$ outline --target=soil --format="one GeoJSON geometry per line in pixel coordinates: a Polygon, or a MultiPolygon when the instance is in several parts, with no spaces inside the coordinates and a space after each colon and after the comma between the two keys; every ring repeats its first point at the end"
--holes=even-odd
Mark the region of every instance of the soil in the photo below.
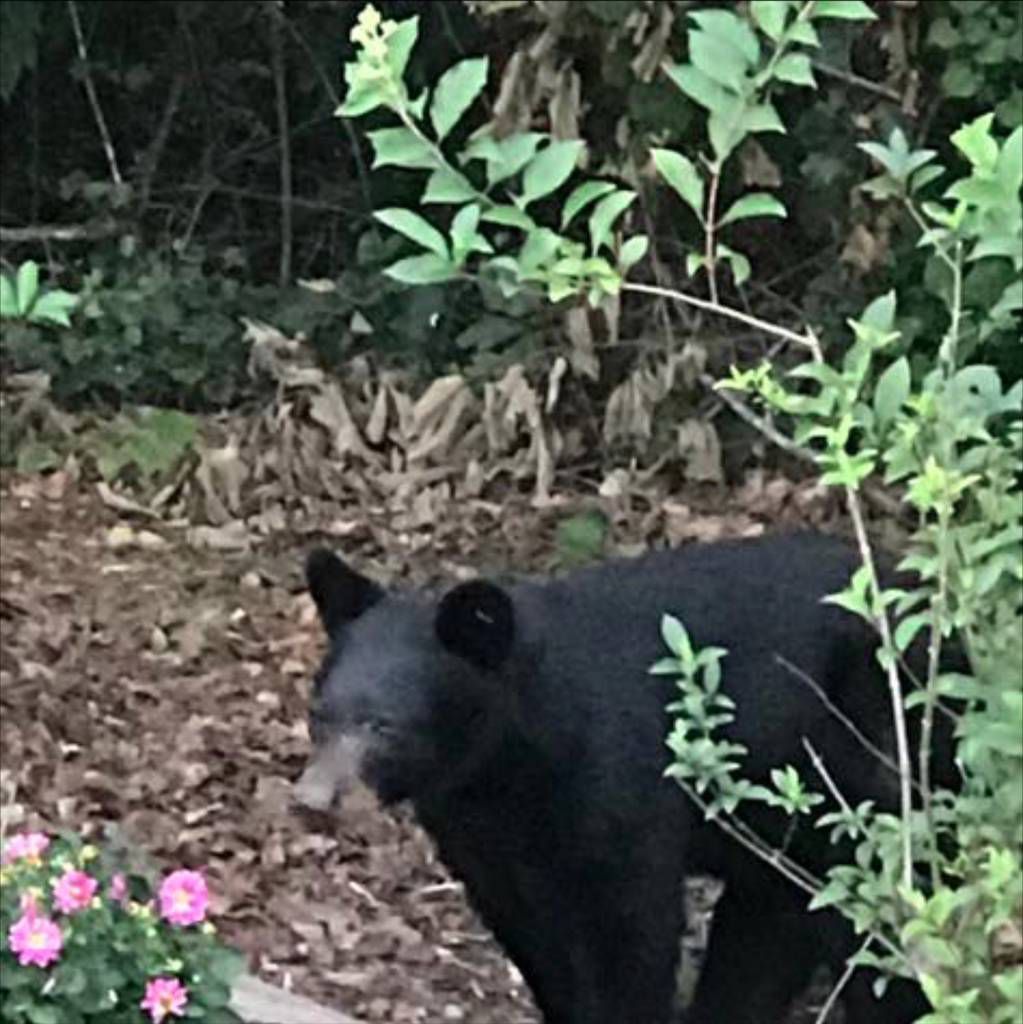
{"type": "MultiPolygon", "coordinates": [[[[290,791],[308,751],[305,711],[308,681],[321,651],[321,633],[300,579],[302,559],[314,537],[276,535],[248,554],[201,551],[188,544],[186,524],[126,522],[100,501],[92,487],[56,476],[0,479],[0,788],[7,827],[73,828],[98,837],[109,825],[164,866],[202,867],[210,878],[214,918],[226,939],[246,953],[254,973],[366,1021],[531,1024],[539,1020],[522,980],[468,908],[462,890],[436,861],[429,842],[408,818],[357,805],[329,824],[295,816],[290,791]]],[[[441,547],[421,544],[413,556],[406,537],[388,535],[386,523],[345,527],[344,549],[411,582],[472,575],[479,567],[544,570],[551,566],[557,521],[570,513],[563,508],[541,513],[518,500],[466,509],[463,526],[441,547]]],[[[740,492],[700,492],[674,501],[693,538],[762,531],[767,525],[823,520],[834,511],[815,495],[792,484],[761,479],[740,492]]],[[[615,523],[615,545],[626,551],[654,542],[648,520],[615,523]]]]}

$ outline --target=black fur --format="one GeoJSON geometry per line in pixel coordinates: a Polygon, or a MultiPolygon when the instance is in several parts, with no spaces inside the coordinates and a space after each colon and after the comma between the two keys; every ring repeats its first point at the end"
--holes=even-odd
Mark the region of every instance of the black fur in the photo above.
{"type": "MultiPolygon", "coordinates": [[[[665,1024],[672,1019],[686,872],[709,871],[726,881],[689,1024],[776,1024],[820,963],[839,968],[855,946],[851,930],[833,913],[807,913],[802,892],[703,819],[675,783],[664,778],[673,681],[646,672],[664,654],[658,626],[665,611],[683,620],[696,646],[724,646],[723,688],[736,702],[736,719],[726,734],[750,749],[744,773],[762,779],[771,767],[793,764],[820,790],[801,741],[809,738],[851,804],[867,798],[897,808],[895,776],[865,750],[806,684],[778,662],[779,655],[811,677],[874,744],[892,750],[889,701],[866,624],[820,599],[843,588],[857,564],[854,552],[832,538],[804,535],[693,546],[581,571],[557,581],[517,583],[505,590],[486,583],[461,584],[440,601],[416,594],[386,596],[331,555],[310,561],[310,584],[331,638],[316,707],[319,731],[359,731],[368,741],[361,773],[386,802],[409,798],[442,857],[528,982],[548,1024],[665,1024]]],[[[903,1024],[922,1012],[918,996],[907,985],[879,1005],[859,981],[848,990],[847,1019],[853,1024],[903,1024]]],[[[803,826],[788,841],[788,853],[820,874],[837,855],[822,832],[803,826]]],[[[749,819],[775,846],[784,843],[790,819],[766,809],[749,819]]]]}

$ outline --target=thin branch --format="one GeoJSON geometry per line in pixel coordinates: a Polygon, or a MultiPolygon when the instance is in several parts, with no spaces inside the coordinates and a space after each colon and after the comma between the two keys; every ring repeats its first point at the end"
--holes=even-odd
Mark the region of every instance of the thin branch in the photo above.
{"type": "Polygon", "coordinates": [[[112,178],[115,184],[122,185],[123,180],[111,138],[99,101],[89,66],[87,49],[77,7],[76,0],[68,0],[68,7],[76,41],[78,55],[83,67],[83,81],[106,155],[112,178]]]}
{"type": "Polygon", "coordinates": [[[162,154],[165,149],[184,88],[187,76],[184,71],[179,69],[173,78],[157,131],[142,161],[142,171],[139,186],[138,219],[142,217],[150,203],[153,182],[162,154]]]}
{"type": "Polygon", "coordinates": [[[867,950],[874,940],[874,936],[868,936],[854,955],[848,959],[842,974],[833,986],[831,992],[815,1018],[814,1024],[825,1024],[841,993],[851,979],[858,967],[854,962],[855,958],[867,950]]]}
{"type": "Polygon", "coordinates": [[[279,148],[281,206],[281,223],[279,285],[283,290],[291,280],[293,242],[293,212],[291,200],[293,192],[290,129],[284,45],[280,22],[284,15],[275,9],[274,0],[269,0],[267,11],[270,22],[271,46],[271,59],[275,92],[279,148]]]}
{"type": "Polygon", "coordinates": [[[841,710],[830,698],[820,685],[807,673],[790,662],[784,656],[776,654],[774,660],[811,689],[827,710],[831,714],[845,727],[859,744],[885,767],[898,777],[898,764],[863,733],[852,719],[841,710]]]}
{"type": "Polygon", "coordinates": [[[805,348],[813,348],[812,336],[800,334],[737,310],[667,288],[633,282],[627,282],[622,284],[622,291],[654,295],[668,299],[743,323],[766,334],[792,342],[805,348]]]}
{"type": "Polygon", "coordinates": [[[902,104],[903,98],[896,90],[879,84],[850,72],[845,71],[823,62],[815,60],[812,63],[813,68],[828,77],[844,82],[857,88],[880,96],[897,104],[902,104]]]}
{"type": "Polygon", "coordinates": [[[0,242],[8,243],[41,242],[69,242],[85,240],[93,240],[117,235],[122,228],[115,222],[108,219],[91,223],[68,225],[35,225],[23,227],[10,227],[0,226],[0,242]]]}

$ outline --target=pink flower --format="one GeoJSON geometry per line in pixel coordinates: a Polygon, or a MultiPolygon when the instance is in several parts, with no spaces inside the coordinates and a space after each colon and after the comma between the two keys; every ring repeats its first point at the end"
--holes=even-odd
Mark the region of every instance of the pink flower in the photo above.
{"type": "Polygon", "coordinates": [[[110,898],[119,903],[123,904],[126,900],[128,891],[125,876],[121,873],[116,873],[111,879],[109,891],[110,898]]]}
{"type": "Polygon", "coordinates": [[[154,1024],[160,1024],[168,1014],[182,1017],[187,1001],[187,990],[177,979],[166,977],[159,977],[150,980],[147,984],[144,998],[140,1004],[142,1009],[148,1011],[154,1024]]]}
{"type": "Polygon", "coordinates": [[[54,901],[58,909],[65,914],[72,914],[87,907],[95,894],[98,886],[97,880],[83,871],[75,869],[67,869],[60,878],[53,882],[54,894],[54,901]]]}
{"type": "Polygon", "coordinates": [[[34,863],[39,863],[41,856],[50,844],[49,837],[43,833],[36,832],[34,833],[20,833],[11,837],[4,846],[2,858],[2,863],[8,864],[20,859],[25,858],[34,863]]]}
{"type": "Polygon", "coordinates": [[[204,878],[198,871],[178,870],[167,876],[162,883],[159,892],[160,912],[162,917],[173,924],[188,925],[198,923],[204,919],[209,902],[207,885],[204,878]]]}
{"type": "Polygon", "coordinates": [[[9,929],[8,938],[11,951],[17,954],[20,966],[35,965],[41,967],[46,967],[59,958],[63,943],[62,935],[59,926],[47,917],[38,916],[34,909],[17,920],[9,929]]]}

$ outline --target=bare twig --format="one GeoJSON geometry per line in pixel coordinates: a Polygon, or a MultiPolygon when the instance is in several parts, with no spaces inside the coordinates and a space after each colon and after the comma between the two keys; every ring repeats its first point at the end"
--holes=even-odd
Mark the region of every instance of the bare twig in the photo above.
{"type": "Polygon", "coordinates": [[[8,243],[41,242],[49,242],[53,241],[64,242],[99,239],[116,235],[120,230],[120,226],[112,220],[104,220],[91,223],[68,225],[35,225],[23,227],[0,227],[0,242],[8,243]]]}
{"type": "Polygon", "coordinates": [[[285,56],[281,26],[283,15],[276,7],[274,0],[270,0],[266,9],[270,21],[271,53],[276,104],[279,150],[281,205],[281,227],[279,277],[279,286],[285,289],[291,278],[293,239],[293,213],[291,201],[293,192],[289,113],[286,77],[285,56]]]}
{"type": "Polygon", "coordinates": [[[776,654],[774,660],[811,689],[829,713],[835,717],[850,733],[861,746],[884,766],[897,776],[899,768],[896,762],[866,736],[852,720],[830,698],[820,685],[808,674],[781,655],[776,654]]]}
{"type": "Polygon", "coordinates": [[[139,189],[138,217],[142,216],[149,205],[153,182],[160,159],[165,148],[184,88],[186,77],[184,71],[179,69],[173,78],[157,131],[143,158],[139,189]]]}
{"type": "Polygon", "coordinates": [[[857,88],[880,96],[897,104],[902,104],[903,97],[895,90],[879,84],[850,72],[842,70],[824,62],[814,60],[812,64],[813,68],[828,77],[844,82],[857,88]]]}
{"type": "Polygon", "coordinates": [[[847,962],[842,974],[834,984],[828,997],[816,1016],[813,1024],[825,1024],[841,993],[851,979],[858,966],[854,962],[855,958],[867,950],[874,940],[874,936],[868,936],[857,951],[847,962]]]}
{"type": "Polygon", "coordinates": [[[784,339],[806,348],[812,348],[813,341],[809,335],[800,334],[751,315],[708,300],[702,299],[671,289],[635,282],[627,282],[622,284],[622,291],[654,295],[671,300],[740,322],[771,336],[784,339]]]}
{"type": "Polygon", "coordinates": [[[113,181],[118,185],[123,185],[123,180],[110,134],[99,101],[89,66],[87,49],[78,11],[76,0],[68,0],[68,7],[76,41],[78,55],[83,67],[83,81],[105,152],[113,181]]]}

